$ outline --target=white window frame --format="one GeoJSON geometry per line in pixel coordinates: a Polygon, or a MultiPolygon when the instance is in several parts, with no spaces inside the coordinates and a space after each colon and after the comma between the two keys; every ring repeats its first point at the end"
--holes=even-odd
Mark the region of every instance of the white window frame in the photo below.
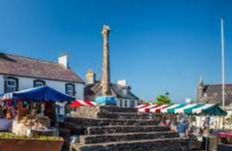
{"type": "Polygon", "coordinates": [[[126,100],[124,100],[124,107],[128,107],[128,101],[126,100]]]}
{"type": "Polygon", "coordinates": [[[16,78],[9,78],[11,77],[5,79],[5,92],[12,92],[17,91],[18,86],[18,82],[16,78]]]}
{"type": "Polygon", "coordinates": [[[130,100],[130,108],[134,108],[135,106],[135,101],[134,100],[130,100]]]}
{"type": "Polygon", "coordinates": [[[45,82],[46,81],[40,80],[35,80],[34,83],[34,87],[37,87],[46,85],[45,82]]]}
{"type": "Polygon", "coordinates": [[[67,90],[65,90],[67,95],[74,96],[75,96],[76,91],[75,90],[75,85],[73,84],[66,84],[65,89],[67,90]]]}

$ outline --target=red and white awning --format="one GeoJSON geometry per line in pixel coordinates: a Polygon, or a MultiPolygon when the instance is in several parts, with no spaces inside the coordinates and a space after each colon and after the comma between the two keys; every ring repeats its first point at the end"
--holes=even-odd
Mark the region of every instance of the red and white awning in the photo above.
{"type": "Polygon", "coordinates": [[[96,106],[96,103],[92,101],[85,101],[81,100],[77,100],[75,101],[71,104],[71,108],[78,108],[82,106],[87,106],[91,107],[96,106]]]}
{"type": "Polygon", "coordinates": [[[149,113],[151,108],[152,109],[153,109],[159,106],[160,105],[154,104],[153,105],[149,105],[139,108],[138,109],[139,112],[145,113],[149,113]]]}
{"type": "Polygon", "coordinates": [[[153,113],[160,113],[162,109],[164,109],[168,107],[170,105],[165,104],[164,105],[160,105],[156,107],[151,109],[150,112],[153,113]]]}
{"type": "Polygon", "coordinates": [[[152,104],[148,105],[150,104],[142,105],[144,104],[137,106],[138,110],[138,112],[147,113],[160,113],[162,109],[164,109],[168,107],[170,105],[165,104],[165,105],[152,104]]]}

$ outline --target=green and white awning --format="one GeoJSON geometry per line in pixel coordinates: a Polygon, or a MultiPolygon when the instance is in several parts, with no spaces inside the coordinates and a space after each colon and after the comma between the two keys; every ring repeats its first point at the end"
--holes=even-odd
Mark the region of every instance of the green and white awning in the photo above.
{"type": "Polygon", "coordinates": [[[197,115],[206,115],[219,116],[223,116],[227,115],[227,112],[220,108],[218,105],[214,104],[203,104],[192,103],[188,104],[180,104],[166,105],[148,104],[144,105],[140,105],[137,107],[139,112],[148,113],[161,113],[174,114],[178,114],[197,115]]]}
{"type": "Polygon", "coordinates": [[[214,104],[180,104],[174,108],[169,109],[168,108],[166,113],[173,114],[179,114],[196,115],[203,114],[207,115],[218,116],[223,116],[227,115],[227,112],[220,108],[218,105],[214,104]]]}

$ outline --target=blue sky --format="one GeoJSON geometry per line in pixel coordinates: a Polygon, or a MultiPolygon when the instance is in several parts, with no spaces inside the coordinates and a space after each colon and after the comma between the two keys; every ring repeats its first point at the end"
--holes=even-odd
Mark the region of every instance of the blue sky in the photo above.
{"type": "Polygon", "coordinates": [[[102,53],[102,38],[100,34],[103,24],[109,24],[112,29],[110,38],[112,81],[126,79],[136,94],[143,99],[152,100],[158,95],[168,91],[175,102],[182,102],[186,97],[194,98],[196,94],[196,88],[201,74],[205,83],[219,83],[221,78],[220,73],[220,18],[223,17],[225,21],[226,65],[226,81],[231,83],[232,79],[232,1],[230,0],[97,0],[12,0],[0,0],[0,51],[15,54],[54,61],[65,52],[71,55],[71,66],[84,80],[86,71],[90,68],[96,72],[99,79],[101,75],[102,53]]]}

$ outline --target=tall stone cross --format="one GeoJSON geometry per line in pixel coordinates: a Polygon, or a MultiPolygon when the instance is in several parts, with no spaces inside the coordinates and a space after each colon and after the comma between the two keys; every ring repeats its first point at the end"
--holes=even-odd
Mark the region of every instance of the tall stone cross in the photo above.
{"type": "Polygon", "coordinates": [[[102,95],[105,96],[109,96],[111,95],[110,84],[110,60],[109,43],[109,37],[110,31],[111,31],[109,26],[105,25],[104,24],[102,32],[103,40],[103,60],[102,77],[102,82],[101,80],[102,88],[102,95]]]}

